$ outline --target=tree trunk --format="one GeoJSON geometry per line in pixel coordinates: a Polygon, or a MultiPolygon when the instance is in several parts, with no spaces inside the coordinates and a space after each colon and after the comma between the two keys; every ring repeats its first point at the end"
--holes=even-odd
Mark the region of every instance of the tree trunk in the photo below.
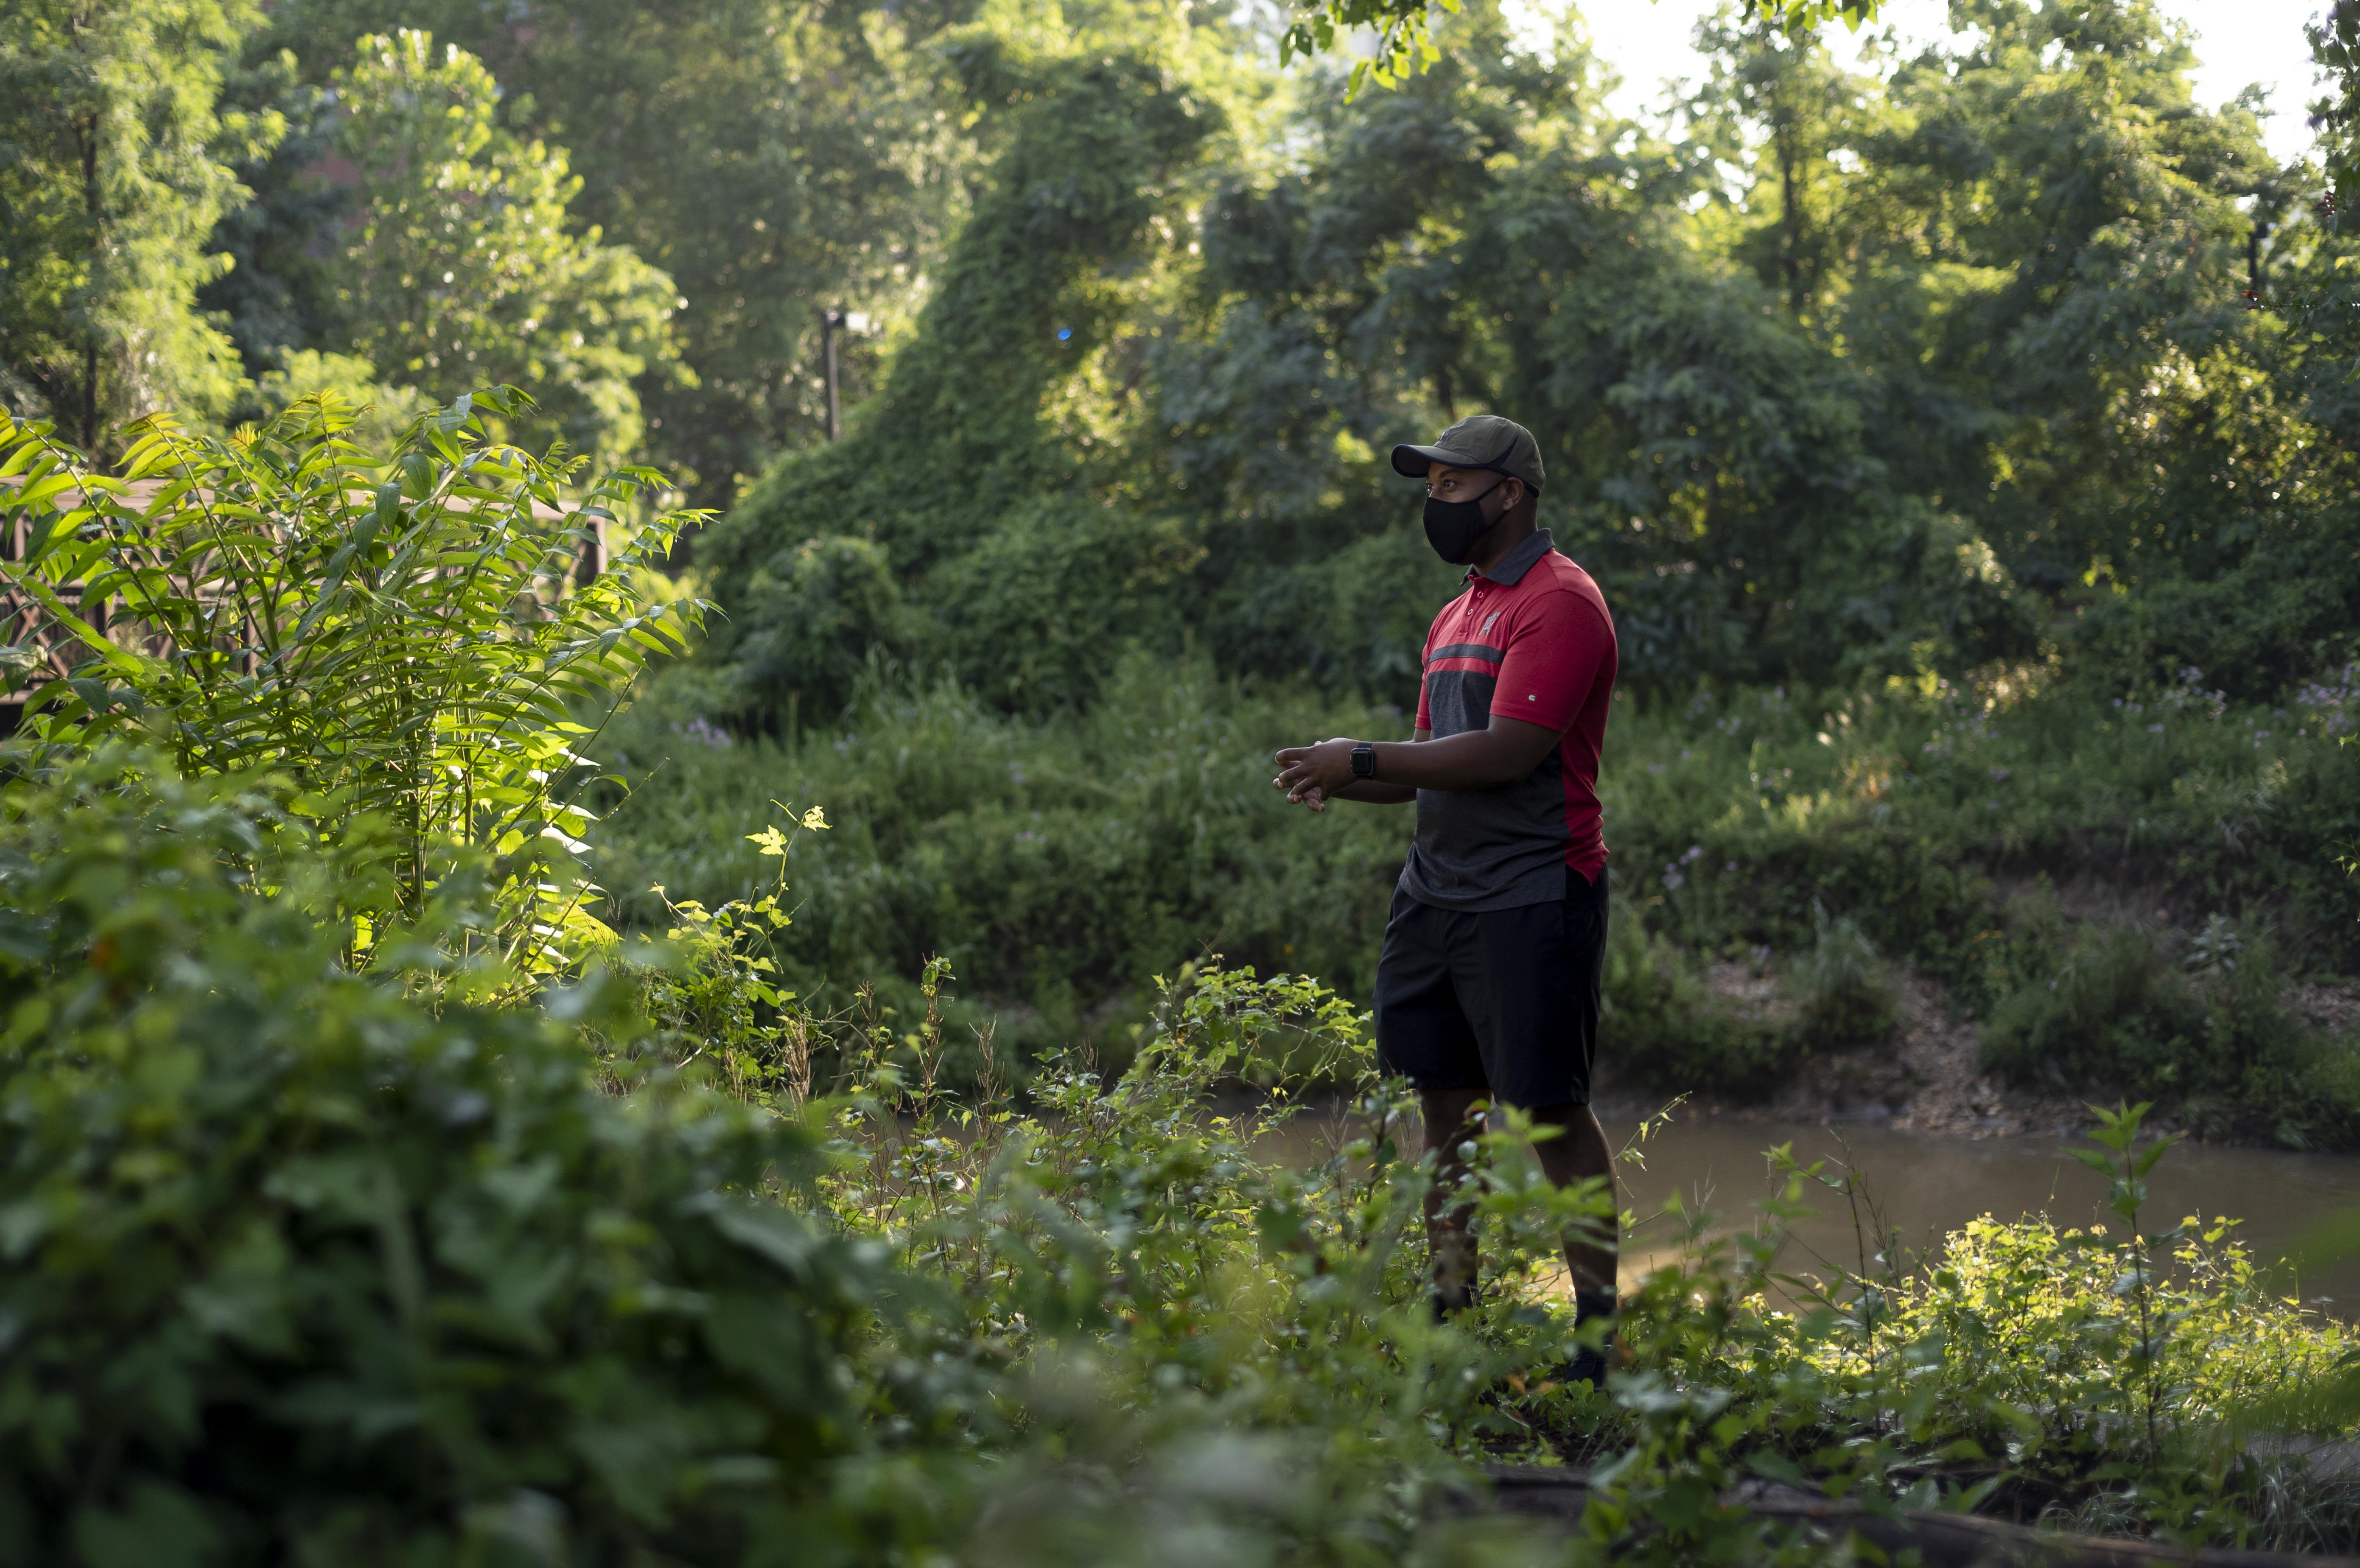
{"type": "MultiPolygon", "coordinates": [[[[85,211],[90,225],[91,254],[94,259],[101,250],[103,227],[98,174],[98,118],[93,113],[77,126],[84,181],[85,211]]],[[[95,313],[86,311],[84,324],[82,449],[95,457],[99,416],[98,383],[100,350],[95,313]]]]}

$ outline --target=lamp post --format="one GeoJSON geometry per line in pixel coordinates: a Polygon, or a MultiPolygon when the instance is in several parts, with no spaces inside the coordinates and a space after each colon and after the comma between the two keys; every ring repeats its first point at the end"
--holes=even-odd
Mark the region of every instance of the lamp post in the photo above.
{"type": "Polygon", "coordinates": [[[826,405],[825,433],[830,443],[840,439],[841,431],[837,353],[836,340],[836,332],[865,333],[869,327],[869,319],[866,313],[848,312],[838,306],[825,309],[822,315],[824,367],[826,405]]]}

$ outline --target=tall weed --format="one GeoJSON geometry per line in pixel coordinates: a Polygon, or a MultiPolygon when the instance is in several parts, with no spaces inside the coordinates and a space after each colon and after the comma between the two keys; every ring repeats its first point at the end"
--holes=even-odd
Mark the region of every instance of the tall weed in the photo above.
{"type": "Polygon", "coordinates": [[[662,483],[650,470],[625,469],[570,494],[581,465],[555,451],[543,460],[494,440],[491,420],[529,411],[524,394],[502,388],[419,417],[387,453],[366,454],[346,439],[356,416],[333,394],[300,400],[263,428],[226,440],[185,433],[162,417],[144,422],[115,475],[100,474],[42,426],[1,421],[0,531],[24,540],[22,557],[0,564],[0,580],[25,616],[9,669],[33,681],[14,765],[37,767],[118,737],[158,750],[185,776],[278,774],[294,784],[281,808],[315,838],[374,843],[376,875],[326,891],[356,953],[421,919],[453,876],[485,882],[486,919],[453,939],[524,972],[553,972],[611,934],[589,911],[598,896],[584,863],[590,729],[570,708],[611,706],[652,655],[684,653],[703,615],[696,602],[650,603],[636,568],[661,561],[685,514],[635,516],[662,483]],[[579,558],[611,532],[616,553],[591,574],[579,558]]]}

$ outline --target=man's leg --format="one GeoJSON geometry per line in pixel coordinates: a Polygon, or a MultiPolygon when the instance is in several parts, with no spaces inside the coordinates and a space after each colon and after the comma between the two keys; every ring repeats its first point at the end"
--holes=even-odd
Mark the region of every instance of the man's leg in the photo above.
{"type": "Polygon", "coordinates": [[[1380,957],[1374,999],[1380,1065],[1386,1073],[1405,1076],[1419,1088],[1426,1146],[1437,1153],[1439,1169],[1425,1204],[1437,1314],[1470,1305],[1478,1272],[1468,1212],[1445,1201],[1466,1174],[1457,1150],[1481,1129],[1469,1115],[1474,1102],[1488,1096],[1479,1049],[1452,981],[1447,951],[1473,917],[1421,905],[1397,890],[1380,957]]]}
{"type": "MultiPolygon", "coordinates": [[[[1535,1146],[1542,1172],[1560,1187],[1593,1177],[1604,1179],[1619,1216],[1601,1231],[1579,1230],[1562,1238],[1572,1286],[1577,1325],[1612,1321],[1615,1313],[1620,1196],[1615,1188],[1612,1152],[1588,1102],[1602,1003],[1604,941],[1609,913],[1605,883],[1568,871],[1563,901],[1482,913],[1483,941],[1466,974],[1453,973],[1459,993],[1478,1003],[1470,1014],[1484,1059],[1484,1076],[1502,1102],[1528,1109],[1535,1124],[1560,1128],[1559,1135],[1535,1146]]],[[[1568,1362],[1568,1381],[1602,1383],[1606,1365],[1601,1350],[1587,1347],[1568,1362]]]]}
{"type": "Polygon", "coordinates": [[[1558,1135],[1537,1143],[1535,1148],[1545,1175],[1557,1186],[1569,1186],[1591,1178],[1603,1178],[1616,1216],[1601,1232],[1586,1235],[1568,1234],[1563,1247],[1576,1293],[1611,1296],[1616,1289],[1621,1201],[1612,1150],[1603,1131],[1588,1103],[1573,1103],[1535,1110],[1531,1115],[1535,1125],[1562,1128],[1558,1135]]]}
{"type": "Polygon", "coordinates": [[[1470,1089],[1421,1090],[1420,1098],[1426,1147],[1438,1152],[1435,1179],[1424,1203],[1437,1315],[1472,1306],[1480,1263],[1467,1206],[1449,1201],[1468,1171],[1459,1151],[1465,1143],[1480,1134],[1482,1126],[1471,1110],[1484,1091],[1470,1089]]]}

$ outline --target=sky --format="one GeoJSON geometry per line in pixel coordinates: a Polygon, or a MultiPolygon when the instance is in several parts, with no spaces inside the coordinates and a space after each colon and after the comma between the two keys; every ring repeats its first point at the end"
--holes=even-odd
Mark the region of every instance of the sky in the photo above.
{"type": "MultiPolygon", "coordinates": [[[[2208,106],[2226,102],[2253,82],[2268,87],[2274,114],[2263,123],[2272,154],[2285,161],[2306,150],[2311,139],[2305,117],[2315,82],[2303,27],[2322,7],[2323,0],[2160,0],[2160,9],[2192,27],[2200,66],[2195,74],[2196,96],[2208,106]]],[[[1634,115],[1659,106],[1665,77],[1701,77],[1703,67],[1688,44],[1696,21],[1715,8],[1716,0],[1592,0],[1580,7],[1583,21],[1600,53],[1623,75],[1625,84],[1609,102],[1620,113],[1634,115]]],[[[1913,42],[1948,37],[1946,0],[1887,0],[1878,26],[1893,25],[1913,42]]],[[[1850,61],[1849,39],[1841,24],[1832,24],[1828,35],[1839,60],[1850,61]]]]}

